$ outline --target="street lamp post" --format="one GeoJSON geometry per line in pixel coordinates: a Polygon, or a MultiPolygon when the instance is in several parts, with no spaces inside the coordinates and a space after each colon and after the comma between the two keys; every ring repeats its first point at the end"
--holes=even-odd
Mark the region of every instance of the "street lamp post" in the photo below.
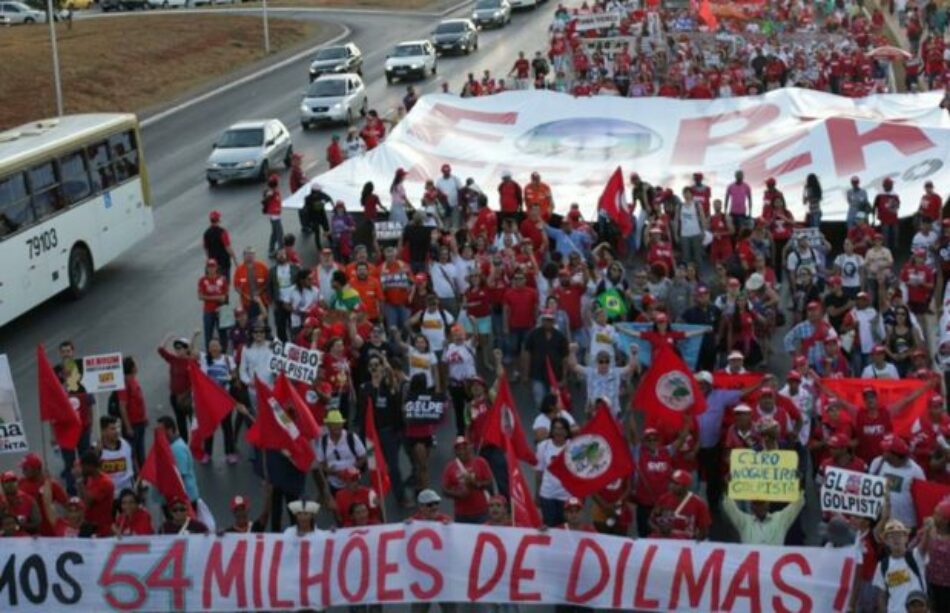
{"type": "Polygon", "coordinates": [[[47,18],[49,24],[51,45],[53,64],[53,74],[56,100],[57,116],[62,117],[64,113],[63,99],[60,72],[55,24],[55,18],[53,6],[53,0],[47,0],[48,13],[47,18]]]}
{"type": "Polygon", "coordinates": [[[263,21],[264,43],[265,53],[268,54],[270,53],[270,39],[269,35],[268,14],[268,9],[267,0],[263,0],[262,11],[263,21]]]}

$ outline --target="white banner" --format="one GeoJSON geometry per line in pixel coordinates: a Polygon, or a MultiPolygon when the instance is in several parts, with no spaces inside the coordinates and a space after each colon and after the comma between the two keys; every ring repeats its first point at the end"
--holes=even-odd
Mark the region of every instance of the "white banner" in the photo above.
{"type": "Polygon", "coordinates": [[[91,394],[116,391],[125,389],[124,376],[122,365],[123,358],[120,352],[85,356],[82,359],[83,367],[82,384],[86,391],[91,394]]]}
{"type": "Polygon", "coordinates": [[[312,383],[316,378],[320,363],[320,354],[318,350],[304,348],[289,342],[284,343],[276,339],[271,344],[272,354],[269,365],[271,372],[276,374],[282,372],[289,379],[306,383],[312,383]]]}
{"type": "Polygon", "coordinates": [[[610,28],[619,25],[623,14],[616,12],[598,13],[578,14],[574,19],[575,23],[575,30],[580,32],[595,29],[610,28]]]}
{"type": "Polygon", "coordinates": [[[374,228],[377,241],[398,241],[402,236],[404,228],[404,223],[397,221],[376,221],[374,224],[374,228]]]}
{"type": "Polygon", "coordinates": [[[883,508],[883,500],[888,491],[887,482],[885,477],[867,474],[829,466],[825,471],[825,476],[820,492],[821,508],[823,512],[839,513],[867,517],[874,519],[879,517],[883,508]]]}
{"type": "Polygon", "coordinates": [[[7,453],[19,453],[29,451],[28,444],[22,420],[8,359],[6,354],[0,354],[0,454],[7,453]]]}
{"type": "Polygon", "coordinates": [[[845,611],[855,571],[855,550],[737,545],[673,540],[639,540],[564,530],[540,531],[501,527],[415,522],[319,533],[304,539],[279,535],[174,536],[120,539],[5,539],[0,558],[5,578],[0,596],[0,609],[22,611],[212,611],[291,610],[380,603],[451,602],[550,604],[646,611],[687,610],[712,611],[845,611]]]}
{"type": "MultiPolygon", "coordinates": [[[[850,177],[856,174],[872,195],[885,177],[892,177],[902,198],[902,217],[915,213],[926,180],[942,185],[950,184],[950,117],[938,107],[943,93],[879,95],[854,100],[810,90],[783,89],[760,96],[698,101],[661,98],[576,97],[549,91],[520,91],[485,97],[463,99],[451,94],[424,95],[380,146],[313,179],[334,199],[343,199],[352,210],[360,210],[359,194],[366,181],[389,186],[398,167],[409,171],[406,186],[410,199],[418,203],[427,178],[437,179],[441,165],[448,162],[460,178],[472,177],[486,194],[493,194],[503,171],[510,170],[517,181],[526,183],[532,171],[538,171],[552,189],[557,212],[566,213],[573,201],[579,203],[586,218],[592,219],[599,193],[618,163],[628,177],[634,170],[649,183],[680,190],[697,170],[703,172],[715,198],[721,198],[739,168],[753,189],[754,213],[759,214],[765,179],[775,177],[796,220],[804,221],[805,209],[800,196],[806,176],[814,172],[823,184],[823,220],[844,221],[850,177]]],[[[284,205],[299,208],[308,188],[292,195],[284,205]]]]}

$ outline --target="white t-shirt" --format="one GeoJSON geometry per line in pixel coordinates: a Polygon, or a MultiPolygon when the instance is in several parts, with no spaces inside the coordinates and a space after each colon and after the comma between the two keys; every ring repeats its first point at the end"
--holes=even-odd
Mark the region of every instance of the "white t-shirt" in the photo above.
{"type": "Polygon", "coordinates": [[[426,337],[433,352],[441,352],[445,343],[447,329],[455,323],[455,319],[450,312],[439,309],[433,312],[426,309],[423,313],[420,321],[421,333],[426,337]]]}
{"type": "Polygon", "coordinates": [[[904,613],[906,609],[905,602],[908,595],[913,591],[918,590],[926,592],[926,586],[922,580],[925,575],[926,557],[922,555],[915,548],[911,552],[917,564],[921,577],[916,576],[903,557],[899,558],[890,557],[888,562],[887,577],[882,572],[881,561],[876,567],[872,583],[874,587],[887,592],[887,613],[904,613]]]}
{"type": "MultiPolygon", "coordinates": [[[[349,434],[344,428],[338,441],[334,442],[330,436],[329,430],[327,430],[313,442],[315,449],[317,463],[326,461],[330,470],[335,472],[347,467],[356,467],[357,458],[366,456],[366,448],[358,435],[352,434],[353,446],[352,452],[348,443],[349,434]],[[326,452],[324,455],[324,439],[325,441],[326,452]]],[[[336,475],[330,474],[327,481],[335,488],[342,488],[344,484],[336,475]]]]}
{"type": "MultiPolygon", "coordinates": [[[[532,425],[532,430],[544,429],[548,434],[550,431],[552,419],[549,416],[541,412],[535,419],[532,425]]],[[[564,419],[569,423],[572,429],[576,425],[576,421],[569,412],[562,410],[558,416],[559,417],[564,419]]]]}
{"type": "Polygon", "coordinates": [[[815,412],[815,398],[813,394],[808,391],[804,385],[800,384],[799,389],[797,394],[792,394],[787,384],[779,390],[779,394],[788,397],[795,405],[799,410],[802,416],[802,427],[799,433],[800,443],[806,447],[810,437],[812,420],[815,412]]]}
{"type": "Polygon", "coordinates": [[[289,303],[291,291],[294,287],[294,279],[292,273],[291,266],[288,262],[287,264],[278,264],[275,269],[275,273],[277,281],[279,294],[277,298],[280,302],[289,303]]]}
{"type": "Polygon", "coordinates": [[[292,310],[291,319],[291,326],[295,328],[302,326],[303,315],[300,314],[305,313],[319,301],[319,293],[314,287],[305,287],[301,290],[295,285],[290,293],[289,302],[292,310]]]}
{"type": "Polygon", "coordinates": [[[680,226],[681,236],[686,237],[694,237],[702,234],[703,232],[698,212],[699,208],[695,200],[682,206],[680,210],[680,226]]]}
{"type": "Polygon", "coordinates": [[[566,445],[559,447],[555,445],[552,439],[546,439],[539,444],[536,450],[536,455],[538,460],[537,469],[543,471],[539,493],[539,497],[549,499],[566,501],[570,496],[558,478],[550,474],[547,468],[553,459],[565,449],[566,445]]]}
{"type": "Polygon", "coordinates": [[[460,344],[451,342],[446,345],[443,351],[442,360],[448,367],[448,376],[451,381],[463,382],[477,375],[475,357],[475,350],[470,340],[460,344]]]}
{"type": "Polygon", "coordinates": [[[919,231],[912,237],[911,249],[922,248],[926,250],[926,263],[932,266],[934,265],[934,255],[940,236],[938,232],[932,230],[926,235],[919,231]]]}
{"type": "Polygon", "coordinates": [[[892,517],[901,521],[911,530],[917,526],[915,505],[911,493],[911,485],[914,479],[925,480],[925,473],[914,460],[908,459],[904,466],[897,467],[885,462],[883,456],[879,456],[872,461],[869,470],[869,474],[886,477],[888,485],[892,517]]]}
{"type": "Polygon", "coordinates": [[[441,262],[436,262],[431,265],[430,272],[430,276],[434,293],[441,299],[451,299],[455,298],[457,294],[456,289],[458,273],[457,266],[452,262],[443,263],[441,262]]]}
{"type": "Polygon", "coordinates": [[[452,174],[448,177],[440,176],[435,182],[435,187],[444,194],[450,208],[455,208],[458,204],[458,193],[462,186],[461,181],[452,174]]]}
{"type": "Polygon", "coordinates": [[[432,366],[436,364],[438,360],[434,352],[423,353],[412,347],[411,347],[408,353],[409,371],[409,379],[418,374],[424,374],[426,377],[427,387],[433,388],[435,384],[432,366]]]}
{"type": "Polygon", "coordinates": [[[124,439],[120,437],[118,448],[113,450],[102,447],[100,458],[100,470],[112,480],[115,487],[114,495],[116,499],[124,488],[132,488],[134,477],[134,468],[131,445],[124,439]]]}
{"type": "Polygon", "coordinates": [[[861,286],[861,280],[860,273],[864,266],[864,260],[862,256],[858,254],[848,254],[842,253],[836,257],[834,264],[840,271],[842,279],[842,287],[851,288],[856,288],[861,286]]]}
{"type": "Polygon", "coordinates": [[[876,343],[876,339],[883,339],[885,335],[883,325],[882,318],[879,318],[875,326],[874,320],[878,313],[874,308],[869,306],[863,309],[853,308],[851,314],[857,324],[858,338],[860,342],[860,349],[862,353],[869,354],[876,343]]]}
{"type": "Polygon", "coordinates": [[[588,363],[592,364],[595,362],[597,354],[603,351],[608,353],[611,358],[611,365],[613,365],[615,357],[615,344],[618,338],[618,333],[612,324],[601,325],[595,322],[590,326],[590,347],[588,357],[588,363]]]}
{"type": "Polygon", "coordinates": [[[870,379],[877,379],[896,380],[901,378],[895,366],[889,362],[885,362],[885,365],[879,369],[872,363],[867,365],[863,370],[861,374],[861,378],[870,379]]]}
{"type": "Polygon", "coordinates": [[[599,373],[597,365],[586,366],[585,373],[588,403],[592,403],[598,398],[603,397],[608,400],[612,414],[617,417],[621,410],[619,396],[625,369],[620,367],[609,367],[605,374],[599,373]]]}

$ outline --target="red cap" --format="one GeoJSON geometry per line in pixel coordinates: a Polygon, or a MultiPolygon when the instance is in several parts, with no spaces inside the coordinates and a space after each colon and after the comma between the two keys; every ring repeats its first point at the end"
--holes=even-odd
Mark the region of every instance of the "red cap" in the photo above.
{"type": "Polygon", "coordinates": [[[22,469],[42,469],[43,463],[41,458],[36,454],[31,452],[25,455],[21,460],[20,465],[22,469]]]}
{"type": "Polygon", "coordinates": [[[892,186],[893,184],[893,180],[889,177],[887,177],[883,179],[882,184],[887,187],[888,186],[892,186]]]}
{"type": "Polygon", "coordinates": [[[644,307],[647,306],[651,305],[655,303],[655,300],[651,294],[644,294],[642,297],[641,302],[644,307]]]}
{"type": "Polygon", "coordinates": [[[655,315],[654,319],[654,323],[668,323],[669,319],[667,315],[663,312],[659,312],[655,315]]]}
{"type": "Polygon", "coordinates": [[[837,275],[833,275],[828,278],[828,282],[830,285],[839,286],[842,284],[842,278],[837,275]]]}
{"type": "Polygon", "coordinates": [[[206,267],[212,267],[217,268],[218,264],[217,260],[213,259],[214,258],[209,258],[206,262],[206,267]]]}
{"type": "Polygon", "coordinates": [[[220,221],[221,217],[221,212],[217,210],[213,210],[209,212],[209,221],[214,222],[220,221]]]}
{"type": "Polygon", "coordinates": [[[822,307],[821,303],[817,301],[810,301],[807,305],[807,310],[820,310],[822,307]]]}
{"type": "Polygon", "coordinates": [[[570,508],[578,509],[582,509],[584,505],[583,501],[581,499],[572,496],[567,499],[564,504],[564,509],[572,509],[570,508]]]}
{"type": "Polygon", "coordinates": [[[865,386],[862,390],[862,395],[869,395],[867,394],[877,395],[877,390],[874,388],[870,386],[865,386]]]}
{"type": "Polygon", "coordinates": [[[870,299],[870,295],[867,292],[861,291],[856,295],[857,299],[870,299]]]}
{"type": "Polygon", "coordinates": [[[906,456],[909,452],[908,444],[899,436],[892,434],[887,434],[881,442],[881,448],[883,451],[892,453],[901,456],[906,456]]]}
{"type": "Polygon", "coordinates": [[[340,474],[341,479],[345,481],[353,481],[357,480],[360,476],[360,470],[353,466],[348,466],[341,469],[340,474]]]}
{"type": "Polygon", "coordinates": [[[709,291],[708,287],[704,286],[705,285],[701,285],[696,288],[695,293],[697,295],[708,295],[709,291]]]}
{"type": "Polygon", "coordinates": [[[850,442],[846,436],[839,434],[834,434],[828,439],[827,443],[830,448],[839,448],[837,449],[846,448],[849,446],[850,442]]]}
{"type": "Polygon", "coordinates": [[[468,445],[469,441],[468,440],[465,436],[457,436],[454,441],[454,447],[458,447],[461,446],[468,445]]]}
{"type": "Polygon", "coordinates": [[[451,170],[451,166],[448,164],[443,164],[441,167],[441,171],[444,172],[450,172],[451,170]]]}
{"type": "Polygon", "coordinates": [[[788,372],[787,379],[789,381],[801,381],[802,377],[799,371],[793,369],[788,372]]]}
{"type": "Polygon", "coordinates": [[[240,507],[248,508],[249,504],[248,501],[244,496],[240,495],[235,495],[232,499],[230,503],[230,507],[232,511],[240,507]]]}
{"type": "Polygon", "coordinates": [[[320,325],[319,321],[313,317],[307,317],[304,321],[303,327],[310,328],[314,328],[320,325]]]}
{"type": "Polygon", "coordinates": [[[321,254],[327,255],[331,255],[333,254],[332,249],[328,248],[325,248],[321,249],[321,254]]]}
{"type": "Polygon", "coordinates": [[[925,257],[926,255],[926,249],[922,247],[915,247],[917,248],[913,248],[912,252],[914,256],[919,257],[925,257]]]}
{"type": "Polygon", "coordinates": [[[776,180],[775,179],[771,177],[766,180],[766,185],[771,187],[775,185],[776,184],[776,180]]]}
{"type": "Polygon", "coordinates": [[[704,175],[703,174],[702,172],[696,172],[693,174],[693,178],[696,180],[702,180],[704,175]]]}
{"type": "Polygon", "coordinates": [[[731,276],[728,280],[728,286],[731,287],[737,288],[741,286],[741,283],[738,278],[732,277],[731,276]]]}
{"type": "Polygon", "coordinates": [[[659,432],[656,428],[648,427],[643,430],[643,434],[642,434],[644,438],[651,436],[659,436],[659,432]]]}
{"type": "Polygon", "coordinates": [[[941,516],[945,520],[950,520],[950,496],[946,496],[934,509],[934,514],[941,516]]]}
{"type": "Polygon", "coordinates": [[[332,385],[328,381],[323,381],[316,385],[316,391],[321,394],[326,395],[332,395],[333,389],[332,385]]]}
{"type": "Polygon", "coordinates": [[[933,394],[929,401],[931,405],[938,406],[944,406],[944,398],[939,394],[933,394]]]}
{"type": "Polygon", "coordinates": [[[677,484],[685,487],[689,487],[692,483],[693,480],[691,474],[684,470],[680,469],[674,471],[671,477],[672,481],[677,484]]]}
{"type": "Polygon", "coordinates": [[[769,386],[764,386],[760,388],[760,390],[761,394],[766,395],[770,395],[774,394],[775,391],[773,387],[769,386]]]}
{"type": "Polygon", "coordinates": [[[793,360],[794,368],[798,370],[801,370],[807,367],[807,359],[805,356],[799,355],[793,360]]]}
{"type": "Polygon", "coordinates": [[[943,219],[941,223],[942,223],[943,227],[950,227],[950,218],[946,218],[944,219],[943,219]]]}
{"type": "Polygon", "coordinates": [[[14,482],[18,482],[18,477],[16,473],[12,470],[4,471],[0,477],[0,483],[14,482]]]}
{"type": "Polygon", "coordinates": [[[913,358],[917,358],[919,357],[926,358],[927,356],[926,352],[922,349],[917,349],[913,350],[910,355],[913,358]]]}
{"type": "Polygon", "coordinates": [[[65,506],[68,507],[75,507],[81,509],[85,509],[85,505],[83,501],[79,497],[73,496],[68,499],[65,506]]]}
{"type": "Polygon", "coordinates": [[[414,282],[419,285],[427,284],[428,279],[428,275],[425,273],[419,273],[414,276],[414,282]]]}
{"type": "Polygon", "coordinates": [[[872,349],[872,354],[886,354],[886,349],[883,345],[877,344],[879,345],[875,345],[872,349]]]}

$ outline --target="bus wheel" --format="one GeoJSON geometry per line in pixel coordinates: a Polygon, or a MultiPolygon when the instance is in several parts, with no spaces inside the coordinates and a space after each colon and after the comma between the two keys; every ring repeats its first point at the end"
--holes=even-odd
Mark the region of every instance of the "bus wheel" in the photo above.
{"type": "Polygon", "coordinates": [[[82,297],[88,290],[92,281],[93,271],[91,258],[89,252],[85,247],[77,245],[72,248],[68,262],[69,294],[75,299],[82,297]]]}

